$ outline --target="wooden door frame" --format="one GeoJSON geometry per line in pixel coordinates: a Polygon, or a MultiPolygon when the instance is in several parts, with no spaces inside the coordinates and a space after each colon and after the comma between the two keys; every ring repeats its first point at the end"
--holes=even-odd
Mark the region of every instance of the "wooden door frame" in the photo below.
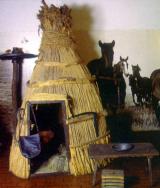
{"type": "Polygon", "coordinates": [[[70,160],[70,156],[69,143],[69,129],[67,128],[66,119],[66,108],[65,101],[63,100],[45,100],[47,101],[43,100],[45,101],[29,101],[27,105],[27,119],[28,129],[28,133],[30,133],[30,107],[29,102],[31,105],[42,104],[55,104],[59,103],[61,105],[62,109],[62,115],[63,113],[62,119],[64,131],[65,137],[65,145],[67,153],[67,157],[69,161],[70,160]]]}

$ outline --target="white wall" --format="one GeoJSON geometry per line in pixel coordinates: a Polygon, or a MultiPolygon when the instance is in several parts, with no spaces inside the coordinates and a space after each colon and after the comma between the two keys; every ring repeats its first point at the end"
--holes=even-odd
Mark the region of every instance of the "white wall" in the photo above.
{"type": "MultiPolygon", "coordinates": [[[[97,43],[98,39],[108,43],[114,39],[116,41],[115,50],[114,62],[118,61],[120,55],[124,57],[129,56],[129,64],[139,64],[142,70],[141,73],[144,76],[149,76],[154,69],[159,68],[160,56],[159,50],[160,48],[160,0],[91,0],[45,0],[49,4],[54,4],[58,6],[65,3],[67,5],[72,8],[73,26],[77,40],[79,51],[83,61],[87,62],[92,59],[100,56],[100,52],[97,43]]],[[[40,37],[38,34],[38,28],[39,22],[36,16],[41,4],[41,0],[0,0],[0,52],[3,52],[7,49],[14,47],[14,46],[23,47],[24,51],[34,53],[38,53],[38,49],[40,44],[40,37]]],[[[34,60],[25,60],[24,67],[28,78],[30,77],[34,64],[34,60]]]]}
{"type": "MultiPolygon", "coordinates": [[[[94,0],[90,1],[84,0],[46,0],[47,3],[50,4],[52,3],[59,6],[65,4],[71,7],[87,7],[90,9],[90,13],[93,21],[93,29],[97,30],[98,29],[102,30],[117,29],[160,29],[160,22],[159,24],[160,17],[160,4],[159,0],[99,0],[94,0]]],[[[33,31],[37,30],[38,20],[37,22],[36,16],[41,4],[41,0],[26,0],[28,1],[22,0],[0,0],[0,12],[1,10],[0,21],[1,31],[6,31],[10,32],[12,27],[12,31],[33,31]]],[[[83,29],[83,24],[82,25],[74,23],[78,28],[83,29]]],[[[80,20],[84,23],[87,20],[80,20]]]]}

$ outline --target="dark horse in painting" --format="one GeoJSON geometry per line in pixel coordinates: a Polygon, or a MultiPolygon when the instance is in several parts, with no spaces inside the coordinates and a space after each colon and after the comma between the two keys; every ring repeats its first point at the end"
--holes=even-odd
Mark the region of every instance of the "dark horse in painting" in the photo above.
{"type": "Polygon", "coordinates": [[[153,108],[155,112],[157,118],[160,124],[160,69],[157,69],[152,72],[150,77],[152,81],[152,100],[153,108]]]}
{"type": "Polygon", "coordinates": [[[129,77],[129,84],[131,88],[133,100],[134,104],[136,105],[151,104],[152,92],[152,80],[149,78],[145,77],[141,77],[140,72],[141,69],[140,68],[138,65],[132,65],[132,69],[133,75],[132,73],[129,77]],[[136,100],[135,98],[136,96],[136,100]]]}
{"type": "Polygon", "coordinates": [[[97,81],[103,106],[108,112],[115,113],[117,109],[117,107],[122,106],[124,106],[125,97],[126,85],[121,72],[119,70],[119,76],[117,73],[118,66],[117,67],[113,66],[113,58],[114,54],[113,47],[115,46],[115,42],[114,40],[110,43],[103,43],[99,40],[99,46],[101,49],[101,54],[102,54],[101,58],[90,61],[87,66],[91,74],[96,76],[96,81],[97,81]]]}

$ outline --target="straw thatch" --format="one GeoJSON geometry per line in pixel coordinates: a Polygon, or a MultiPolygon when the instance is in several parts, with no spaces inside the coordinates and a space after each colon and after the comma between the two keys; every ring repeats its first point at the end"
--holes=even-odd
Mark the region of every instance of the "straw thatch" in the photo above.
{"type": "MultiPolygon", "coordinates": [[[[82,64],[81,60],[76,50],[76,46],[71,34],[71,22],[70,9],[65,5],[59,8],[52,5],[49,8],[43,0],[43,5],[40,10],[38,16],[40,20],[43,34],[39,51],[40,53],[24,98],[22,107],[25,108],[24,125],[21,134],[24,135],[28,135],[27,109],[25,105],[27,101],[49,101],[62,100],[65,102],[66,110],[66,122],[69,133],[69,145],[70,153],[69,166],[71,174],[77,175],[91,173],[93,170],[94,161],[89,158],[88,153],[88,148],[89,144],[98,143],[108,143],[109,136],[106,125],[105,119],[105,115],[103,111],[98,91],[93,79],[84,64],[82,64]],[[97,137],[93,119],[87,115],[82,118],[74,118],[73,115],[77,115],[86,112],[96,112],[98,116],[98,125],[99,133],[97,137]],[[72,106],[69,105],[68,95],[72,100],[72,106]]],[[[17,176],[23,178],[28,178],[30,174],[30,167],[29,160],[22,156],[15,138],[13,138],[10,154],[10,170],[17,176]]],[[[18,122],[16,131],[19,132],[20,122],[18,122]]],[[[100,164],[105,163],[101,161],[100,164]]]]}

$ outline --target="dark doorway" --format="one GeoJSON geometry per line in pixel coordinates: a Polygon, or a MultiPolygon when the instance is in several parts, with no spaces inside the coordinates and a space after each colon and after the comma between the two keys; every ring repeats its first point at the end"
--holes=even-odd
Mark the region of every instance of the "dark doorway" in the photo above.
{"type": "Polygon", "coordinates": [[[68,142],[68,131],[66,128],[66,122],[65,105],[64,101],[59,101],[53,102],[46,101],[48,102],[31,102],[28,106],[28,110],[30,125],[29,131],[31,135],[36,133],[37,131],[35,124],[37,124],[41,140],[41,153],[36,157],[30,160],[31,168],[31,174],[53,173],[55,172],[66,171],[66,168],[64,171],[63,165],[66,165],[67,160],[68,142]],[[63,163],[65,164],[57,164],[59,163],[63,163]]]}

